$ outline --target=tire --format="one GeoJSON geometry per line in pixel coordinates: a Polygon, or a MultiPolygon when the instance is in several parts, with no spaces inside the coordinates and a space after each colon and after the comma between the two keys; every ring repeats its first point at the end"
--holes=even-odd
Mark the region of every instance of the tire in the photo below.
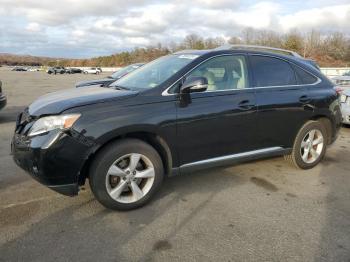
{"type": "Polygon", "coordinates": [[[285,159],[292,163],[295,167],[302,169],[310,169],[316,166],[323,158],[326,152],[327,142],[327,132],[325,126],[321,122],[317,121],[307,121],[299,131],[295,139],[292,151],[290,155],[286,155],[285,159]],[[312,132],[315,132],[312,139],[312,132]]]}
{"type": "Polygon", "coordinates": [[[142,206],[149,202],[154,195],[160,188],[163,180],[164,172],[163,164],[159,155],[153,147],[143,141],[136,139],[125,139],[111,143],[101,150],[94,159],[89,172],[89,180],[90,186],[95,197],[101,204],[110,209],[117,210],[128,210],[137,208],[142,206]],[[136,168],[133,169],[132,158],[137,159],[137,156],[140,156],[137,163],[136,168]]]}

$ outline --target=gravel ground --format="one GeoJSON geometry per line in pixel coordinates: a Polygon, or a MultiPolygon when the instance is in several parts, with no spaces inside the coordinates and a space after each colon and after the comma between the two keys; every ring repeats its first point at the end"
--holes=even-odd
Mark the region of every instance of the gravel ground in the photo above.
{"type": "Polygon", "coordinates": [[[72,87],[76,81],[104,76],[68,75],[48,75],[42,72],[12,72],[0,67],[0,77],[9,100],[7,108],[0,112],[0,261],[209,261],[350,261],[350,128],[344,127],[337,142],[329,148],[323,163],[308,171],[300,171],[291,166],[280,157],[223,168],[213,169],[167,179],[155,200],[141,209],[127,212],[114,212],[105,209],[94,199],[88,186],[75,198],[62,196],[37,183],[16,166],[9,155],[11,138],[16,114],[40,95],[60,89],[72,87]]]}

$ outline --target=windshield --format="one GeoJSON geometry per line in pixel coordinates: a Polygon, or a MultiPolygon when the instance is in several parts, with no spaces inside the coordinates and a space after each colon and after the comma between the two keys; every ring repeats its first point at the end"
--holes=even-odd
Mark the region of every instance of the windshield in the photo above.
{"type": "Polygon", "coordinates": [[[141,66],[143,65],[141,64],[139,65],[130,65],[120,69],[120,70],[117,71],[112,74],[111,77],[115,79],[118,79],[124,76],[125,75],[126,75],[135,70],[141,66]]]}
{"type": "Polygon", "coordinates": [[[198,55],[186,54],[178,55],[170,55],[159,58],[149,63],[113,83],[113,86],[118,86],[129,89],[144,89],[153,88],[159,85],[164,82],[173,75],[196,58],[198,57],[198,55]]]}

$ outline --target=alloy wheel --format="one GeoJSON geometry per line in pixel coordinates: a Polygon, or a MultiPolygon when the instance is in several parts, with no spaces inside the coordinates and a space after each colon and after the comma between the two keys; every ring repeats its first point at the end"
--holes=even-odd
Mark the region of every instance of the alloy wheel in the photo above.
{"type": "Polygon", "coordinates": [[[106,188],[109,195],[112,198],[116,201],[122,203],[131,203],[136,202],[143,198],[150,190],[154,182],[155,174],[155,170],[153,165],[151,161],[144,155],[136,153],[132,153],[130,154],[124,155],[116,160],[110,167],[107,173],[106,178],[106,188]]]}
{"type": "Polygon", "coordinates": [[[301,143],[300,153],[303,161],[308,164],[311,164],[318,160],[322,152],[324,145],[324,139],[322,134],[320,130],[316,129],[312,129],[305,135],[301,143]]]}

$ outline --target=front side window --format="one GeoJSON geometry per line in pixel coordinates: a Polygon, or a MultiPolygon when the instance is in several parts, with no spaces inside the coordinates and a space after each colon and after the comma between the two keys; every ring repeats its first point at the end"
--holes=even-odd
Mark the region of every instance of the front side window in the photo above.
{"type": "Polygon", "coordinates": [[[205,62],[199,66],[186,77],[205,77],[208,82],[208,86],[207,91],[219,91],[237,89],[243,89],[249,87],[248,81],[248,77],[246,61],[244,56],[236,55],[227,55],[213,58],[205,62]]]}
{"type": "Polygon", "coordinates": [[[254,77],[255,87],[267,87],[278,86],[297,85],[296,81],[295,74],[292,68],[289,63],[280,59],[266,56],[257,56],[255,55],[250,57],[251,63],[252,68],[254,77]]]}
{"type": "Polygon", "coordinates": [[[188,54],[174,54],[159,58],[145,65],[113,83],[112,87],[113,86],[117,86],[133,90],[144,89],[148,89],[153,88],[158,86],[167,80],[172,76],[191,62],[198,57],[198,55],[188,54]]]}

